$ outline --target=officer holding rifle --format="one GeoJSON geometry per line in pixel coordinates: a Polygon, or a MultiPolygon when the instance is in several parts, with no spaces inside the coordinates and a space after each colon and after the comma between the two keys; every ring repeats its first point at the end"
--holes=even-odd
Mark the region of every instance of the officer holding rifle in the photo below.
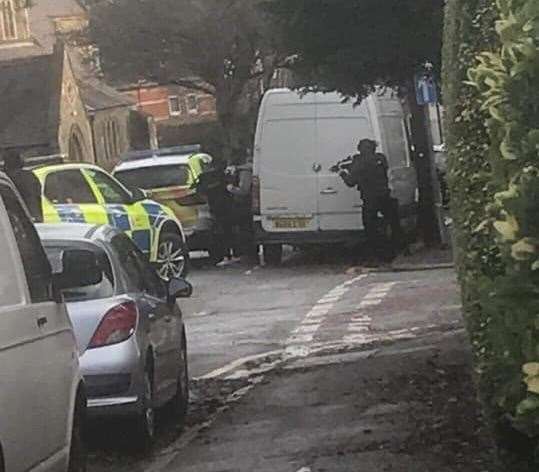
{"type": "Polygon", "coordinates": [[[398,251],[404,248],[405,243],[398,210],[398,200],[392,198],[389,186],[388,172],[389,168],[386,156],[376,152],[377,143],[370,139],[363,139],[359,142],[358,149],[359,153],[344,160],[330,169],[334,172],[338,172],[348,187],[356,187],[360,191],[363,202],[363,222],[366,234],[369,254],[376,256],[377,262],[384,261],[395,256],[398,251]],[[385,235],[380,234],[381,223],[379,215],[383,215],[384,221],[391,227],[391,248],[388,252],[385,247],[385,235]]]}

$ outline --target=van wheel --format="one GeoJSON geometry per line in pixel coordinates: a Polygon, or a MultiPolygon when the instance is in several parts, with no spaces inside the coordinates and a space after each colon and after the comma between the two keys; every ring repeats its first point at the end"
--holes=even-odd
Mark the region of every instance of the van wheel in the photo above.
{"type": "Polygon", "coordinates": [[[84,419],[84,413],[79,410],[84,407],[78,406],[76,409],[74,418],[69,459],[68,472],[86,472],[87,468],[87,452],[83,437],[84,419]]]}
{"type": "Polygon", "coordinates": [[[282,260],[283,250],[283,246],[280,244],[272,244],[268,245],[264,245],[264,260],[267,265],[274,266],[280,265],[282,260]]]}

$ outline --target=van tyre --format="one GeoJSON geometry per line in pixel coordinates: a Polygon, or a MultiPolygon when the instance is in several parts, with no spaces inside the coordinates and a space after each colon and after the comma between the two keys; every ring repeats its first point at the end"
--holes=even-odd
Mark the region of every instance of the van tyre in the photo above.
{"type": "Polygon", "coordinates": [[[156,265],[160,276],[163,280],[168,281],[174,278],[185,278],[188,273],[190,261],[189,256],[189,250],[181,235],[174,233],[165,233],[160,236],[156,265]]]}
{"type": "Polygon", "coordinates": [[[267,265],[274,266],[280,265],[282,261],[283,251],[283,246],[280,244],[273,244],[269,245],[264,245],[264,260],[267,265]]]}
{"type": "MultiPolygon", "coordinates": [[[[77,405],[74,416],[70,450],[68,472],[86,472],[87,468],[87,451],[84,439],[84,410],[83,412],[84,406],[80,405],[77,405]]],[[[0,471],[3,470],[0,465],[0,471]]]]}
{"type": "Polygon", "coordinates": [[[153,402],[153,384],[151,372],[146,371],[144,375],[144,388],[141,411],[135,421],[134,440],[137,445],[141,450],[146,451],[152,448],[155,440],[155,412],[153,402]]]}

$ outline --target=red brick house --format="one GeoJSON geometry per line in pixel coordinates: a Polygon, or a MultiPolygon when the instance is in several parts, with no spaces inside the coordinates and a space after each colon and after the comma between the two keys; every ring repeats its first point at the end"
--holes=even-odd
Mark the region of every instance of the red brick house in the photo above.
{"type": "Polygon", "coordinates": [[[183,144],[193,144],[206,143],[212,140],[212,135],[218,132],[218,122],[215,98],[211,94],[177,85],[164,85],[146,82],[139,84],[120,87],[118,89],[130,97],[137,105],[139,111],[151,117],[155,123],[158,145],[162,147],[183,144]]]}

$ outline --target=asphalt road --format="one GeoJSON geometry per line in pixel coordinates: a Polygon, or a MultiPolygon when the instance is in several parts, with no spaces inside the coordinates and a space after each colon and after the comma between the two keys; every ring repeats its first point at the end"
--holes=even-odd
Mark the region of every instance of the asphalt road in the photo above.
{"type": "MultiPolygon", "coordinates": [[[[192,378],[190,414],[183,430],[165,420],[154,454],[149,457],[108,441],[92,445],[90,471],[115,470],[162,472],[234,472],[260,470],[308,472],[310,468],[301,468],[302,461],[328,435],[314,433],[322,426],[305,420],[304,429],[293,427],[293,439],[305,436],[298,444],[298,450],[283,446],[267,456],[264,444],[292,434],[290,422],[281,420],[275,412],[269,417],[262,415],[265,403],[278,410],[278,402],[293,409],[295,415],[312,414],[312,408],[301,414],[300,405],[305,402],[316,406],[311,397],[302,398],[290,383],[295,384],[294,377],[289,375],[285,385],[274,377],[276,373],[298,362],[301,373],[325,365],[330,370],[323,377],[337,379],[341,355],[378,351],[399,342],[416,342],[430,347],[430,337],[457,331],[461,328],[459,300],[454,272],[450,269],[397,273],[393,272],[365,273],[351,269],[346,259],[330,258],[326,264],[305,254],[292,254],[281,267],[253,267],[240,264],[219,268],[205,266],[199,260],[189,277],[195,289],[193,298],[182,303],[188,337],[190,372],[192,378]],[[259,448],[257,455],[248,454],[252,448],[259,448]],[[233,443],[226,439],[230,433],[235,439],[233,443]],[[271,434],[266,434],[271,424],[271,434]]],[[[326,402],[322,412],[325,418],[331,418],[332,402],[326,402]]],[[[343,411],[335,418],[352,418],[354,410],[343,411]]],[[[310,380],[302,378],[296,382],[301,391],[310,380]]],[[[347,427],[348,434],[357,434],[356,427],[347,427]]],[[[326,390],[339,392],[338,386],[329,385],[326,390]]],[[[124,435],[119,425],[114,437],[124,435]]],[[[319,470],[355,470],[326,467],[319,470]]]]}

